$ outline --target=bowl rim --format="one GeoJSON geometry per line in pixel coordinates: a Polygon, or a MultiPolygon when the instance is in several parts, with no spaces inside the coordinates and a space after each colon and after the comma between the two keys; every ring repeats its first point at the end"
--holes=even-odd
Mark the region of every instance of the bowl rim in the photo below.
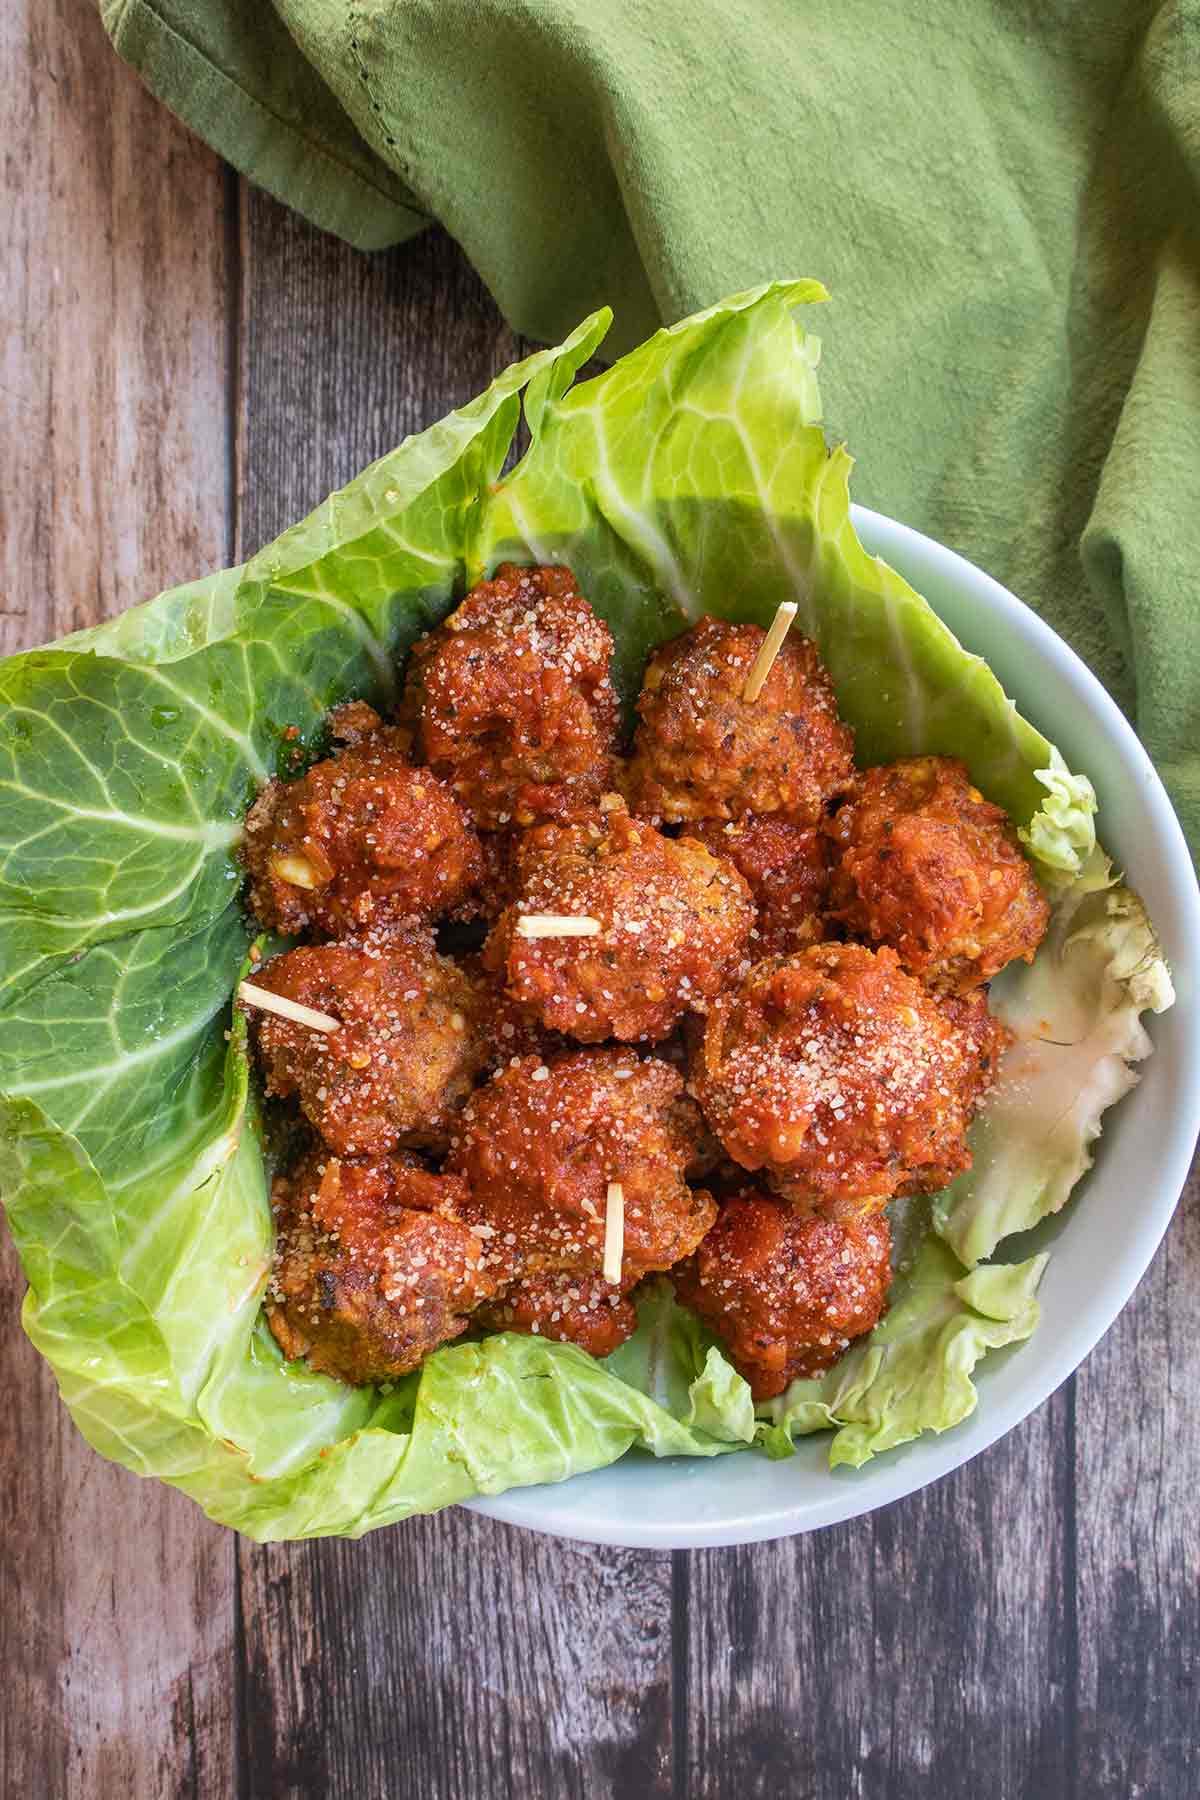
{"type": "MultiPolygon", "coordinates": [[[[555,1504],[556,1497],[588,1476],[464,1501],[466,1508],[495,1520],[553,1536],[619,1547],[665,1550],[729,1546],[786,1537],[863,1516],[934,1483],[976,1457],[1034,1412],[1075,1372],[1126,1306],[1166,1234],[1191,1166],[1200,1118],[1200,1009],[1192,1004],[1182,1021],[1174,1073],[1181,1098],[1168,1139],[1155,1144],[1155,1178],[1142,1196],[1138,1232],[1105,1304],[1044,1344],[1041,1360],[1029,1362],[1029,1380],[1008,1399],[996,1395],[955,1428],[934,1439],[919,1463],[889,1452],[847,1481],[831,1478],[828,1498],[793,1506],[777,1506],[748,1515],[744,1503],[731,1513],[688,1524],[616,1516],[611,1509],[555,1504]]],[[[1135,779],[1146,814],[1146,835],[1156,844],[1187,942],[1200,944],[1200,889],[1187,843],[1163,784],[1132,726],[1088,666],[1029,605],[957,552],[885,515],[854,504],[851,517],[867,549],[905,571],[907,552],[953,584],[971,586],[1011,627],[1100,726],[1135,779]]],[[[700,1480],[713,1463],[666,1459],[656,1467],[700,1480]]]]}

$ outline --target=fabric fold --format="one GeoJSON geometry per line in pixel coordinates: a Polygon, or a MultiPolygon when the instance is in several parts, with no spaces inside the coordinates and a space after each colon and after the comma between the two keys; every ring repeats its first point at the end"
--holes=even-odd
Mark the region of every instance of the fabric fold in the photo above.
{"type": "Polygon", "coordinates": [[[615,309],[609,354],[727,292],[804,269],[830,288],[828,420],[859,458],[855,497],[948,543],[1011,587],[1071,641],[1126,709],[1167,779],[1193,844],[1200,839],[1200,654],[1196,571],[1200,565],[1200,9],[1195,0],[1096,0],[1089,6],[1014,7],[1009,0],[839,0],[661,0],[652,9],[610,0],[239,0],[105,0],[101,10],[116,47],[161,98],[235,166],[316,223],[369,250],[405,239],[435,219],[460,243],[516,331],[550,341],[601,304],[615,309]]]}

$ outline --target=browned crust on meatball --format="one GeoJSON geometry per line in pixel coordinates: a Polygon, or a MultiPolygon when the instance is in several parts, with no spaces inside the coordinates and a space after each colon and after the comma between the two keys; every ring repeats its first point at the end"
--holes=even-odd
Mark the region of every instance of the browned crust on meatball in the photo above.
{"type": "Polygon", "coordinates": [[[320,1032],[265,1012],[254,1012],[252,1030],[269,1095],[298,1097],[303,1112],[333,1151],[342,1155],[381,1155],[401,1144],[439,1148],[489,1055],[484,1033],[485,1007],[478,988],[459,964],[436,954],[428,932],[411,932],[379,952],[348,944],[302,947],[270,960],[256,975],[255,984],[341,1020],[337,1032],[320,1032]]]}
{"type": "Polygon", "coordinates": [[[969,1024],[901,969],[896,953],[852,944],[822,944],[789,958],[767,959],[711,1008],[692,1083],[710,1124],[734,1161],[748,1170],[764,1170],[777,1192],[803,1205],[850,1199],[877,1207],[913,1185],[940,1185],[971,1163],[964,1136],[1008,1034],[982,1007],[969,1024]]]}
{"type": "Polygon", "coordinates": [[[548,1029],[525,1009],[506,991],[500,978],[486,967],[480,955],[468,955],[461,963],[477,984],[481,1006],[481,1029],[486,1045],[486,1067],[490,1073],[521,1057],[534,1056],[541,1062],[569,1052],[576,1047],[565,1035],[548,1029]]]}
{"type": "Polygon", "coordinates": [[[596,1358],[606,1357],[632,1336],[637,1326],[636,1310],[619,1287],[604,1281],[602,1277],[571,1272],[548,1272],[513,1283],[501,1298],[481,1308],[478,1322],[493,1329],[516,1331],[574,1344],[596,1358]]]}
{"type": "Polygon", "coordinates": [[[463,906],[478,890],[484,869],[479,839],[450,789],[428,770],[413,768],[408,757],[409,734],[382,724],[370,708],[360,703],[337,710],[335,728],[348,738],[348,746],[292,782],[269,781],[247,815],[243,856],[250,875],[249,905],[264,926],[292,936],[311,929],[336,937],[369,929],[377,941],[412,922],[431,920],[463,906]]]}
{"type": "MultiPolygon", "coordinates": [[[[936,995],[938,1007],[958,1034],[964,1060],[964,1069],[960,1091],[966,1110],[967,1126],[995,1084],[1004,1052],[1012,1040],[1012,1034],[989,1010],[986,989],[976,989],[965,995],[936,995]]],[[[950,1157],[935,1156],[915,1168],[910,1179],[898,1192],[931,1194],[939,1192],[970,1164],[970,1156],[964,1166],[957,1145],[952,1144],[950,1157]]]]}
{"type": "Polygon", "coordinates": [[[890,1231],[886,1215],[803,1213],[773,1196],[747,1190],[723,1203],[718,1220],[693,1257],[671,1274],[679,1300],[702,1317],[724,1344],[736,1369],[747,1379],[756,1402],[776,1396],[797,1378],[815,1376],[834,1364],[853,1340],[872,1329],[883,1313],[891,1280],[890,1231]]]}
{"type": "Polygon", "coordinates": [[[403,712],[414,733],[419,755],[447,782],[481,828],[496,829],[562,816],[595,801],[610,783],[619,712],[610,674],[612,635],[580,594],[571,570],[561,567],[522,568],[504,563],[491,579],[478,585],[440,627],[416,643],[410,659],[403,712]]]}
{"type": "Polygon", "coordinates": [[[709,1195],[689,1188],[683,1175],[702,1138],[698,1117],[686,1098],[680,1073],[654,1058],[639,1059],[632,1051],[608,1048],[576,1052],[544,1063],[530,1056],[506,1066],[472,1097],[456,1125],[446,1168],[466,1180],[471,1194],[462,1218],[488,1231],[486,1255],[503,1285],[545,1272],[600,1273],[603,1261],[608,1182],[620,1181],[624,1194],[623,1281],[668,1268],[692,1251],[716,1215],[709,1195]]]}
{"type": "Polygon", "coordinates": [[[708,617],[661,647],[650,660],[637,706],[640,719],[624,785],[633,813],[670,822],[739,818],[748,813],[783,813],[800,823],[815,823],[829,799],[844,789],[853,775],[853,734],[838,716],[832,683],[813,643],[793,634],[786,639],[756,701],[743,702],[741,692],[766,634],[760,627],[708,617]]]}
{"type": "Polygon", "coordinates": [[[732,867],[690,840],[671,841],[645,822],[632,820],[614,795],[612,809],[568,826],[547,826],[527,834],[521,846],[515,903],[505,911],[485,946],[484,962],[504,983],[514,1001],[545,1026],[590,1044],[609,1038],[653,1042],[667,1037],[687,1011],[704,1011],[741,958],[755,916],[747,885],[732,867]],[[525,938],[518,933],[518,919],[528,913],[593,917],[601,926],[598,935],[579,938],[525,938]]]}
{"type": "Polygon", "coordinates": [[[306,1359],[311,1369],[359,1386],[397,1378],[416,1368],[436,1347],[461,1335],[479,1303],[495,1293],[495,1280],[481,1265],[481,1240],[447,1213],[463,1199],[463,1184],[454,1178],[426,1173],[400,1158],[339,1159],[324,1151],[311,1153],[271,1188],[278,1237],[266,1306],[268,1323],[285,1357],[306,1359]]]}
{"type": "Polygon", "coordinates": [[[865,771],[826,828],[840,855],[832,883],[830,909],[853,935],[893,947],[905,968],[939,990],[962,993],[990,979],[1015,958],[1031,961],[1049,923],[1049,908],[1006,813],[979,794],[962,762],[948,757],[917,757],[865,771]]]}
{"type": "Polygon", "coordinates": [[[519,830],[486,830],[479,834],[482,863],[482,871],[477,889],[452,910],[450,916],[459,921],[483,920],[492,925],[515,897],[520,846],[525,833],[519,830]]]}
{"type": "Polygon", "coordinates": [[[776,814],[751,814],[735,821],[700,821],[688,825],[686,835],[704,844],[712,854],[730,860],[746,882],[757,908],[757,919],[750,938],[749,951],[755,961],[770,955],[788,955],[832,936],[825,915],[832,859],[830,841],[819,825],[802,825],[776,814]]]}

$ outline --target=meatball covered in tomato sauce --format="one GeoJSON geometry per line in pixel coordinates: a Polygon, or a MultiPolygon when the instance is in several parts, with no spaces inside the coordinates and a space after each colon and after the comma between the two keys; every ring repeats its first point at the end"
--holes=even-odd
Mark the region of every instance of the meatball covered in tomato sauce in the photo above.
{"type": "Polygon", "coordinates": [[[414,646],[408,669],[404,714],[414,731],[418,753],[450,786],[481,828],[526,826],[541,818],[560,817],[597,800],[610,781],[619,714],[609,668],[614,645],[609,630],[579,593],[570,570],[560,567],[520,568],[507,563],[475,588],[448,619],[414,646]]]}
{"type": "Polygon", "coordinates": [[[569,1052],[576,1047],[569,1038],[557,1032],[549,1030],[507,993],[502,983],[484,964],[481,955],[469,955],[463,959],[463,966],[477,982],[480,996],[482,1030],[487,1046],[487,1069],[492,1072],[517,1058],[532,1055],[543,1061],[555,1055],[569,1052]]]}
{"type": "Polygon", "coordinates": [[[777,814],[749,814],[735,821],[703,821],[688,825],[688,835],[703,843],[714,855],[728,859],[747,882],[758,913],[750,938],[749,952],[754,961],[769,955],[790,954],[830,936],[824,915],[830,879],[831,853],[829,841],[818,825],[799,825],[777,814]]]}
{"type": "MultiPolygon", "coordinates": [[[[975,1090],[967,1105],[966,1122],[968,1126],[997,1079],[1002,1055],[1012,1040],[1012,1033],[989,1011],[986,990],[976,989],[964,995],[933,995],[939,1009],[957,1033],[967,1072],[963,1079],[969,1087],[974,1082],[975,1090]]],[[[969,1151],[964,1164],[959,1145],[950,1137],[946,1142],[947,1154],[934,1153],[930,1158],[917,1164],[909,1181],[899,1193],[938,1193],[971,1163],[969,1151]]]]}
{"type": "Polygon", "coordinates": [[[519,848],[525,833],[508,829],[482,831],[478,838],[482,856],[482,871],[477,891],[471,892],[449,915],[456,921],[467,922],[481,920],[490,926],[515,897],[519,848]]]}
{"type": "Polygon", "coordinates": [[[851,730],[838,717],[832,684],[813,643],[794,635],[786,638],[759,695],[751,703],[743,699],[743,689],[766,635],[760,627],[706,617],[690,630],[658,648],[648,664],[637,708],[640,718],[625,782],[632,812],[673,822],[707,819],[735,820],[749,813],[783,813],[800,823],[816,821],[829,798],[844,789],[853,774],[851,730]]]}
{"type": "Polygon", "coordinates": [[[546,1272],[512,1283],[501,1298],[485,1305],[478,1314],[479,1323],[496,1330],[510,1330],[574,1344],[597,1358],[607,1356],[632,1336],[637,1326],[637,1313],[623,1291],[630,1283],[610,1284],[600,1276],[566,1272],[546,1272]]]}
{"type": "Polygon", "coordinates": [[[690,1254],[714,1220],[715,1208],[707,1193],[689,1188],[684,1173],[701,1141],[700,1123],[678,1071],[655,1059],[640,1060],[632,1051],[609,1048],[576,1052],[544,1062],[530,1056],[509,1064],[473,1095],[456,1124],[446,1168],[468,1182],[470,1196],[460,1217],[485,1232],[487,1265],[505,1286],[545,1273],[602,1274],[609,1183],[620,1183],[623,1194],[622,1281],[613,1292],[690,1254]]]}
{"type": "Polygon", "coordinates": [[[462,1197],[462,1184],[452,1177],[429,1174],[400,1157],[342,1159],[314,1151],[272,1185],[272,1202],[277,1228],[275,1259],[266,1299],[267,1322],[286,1358],[305,1358],[313,1370],[359,1385],[397,1378],[416,1368],[431,1351],[463,1333],[476,1306],[495,1293],[495,1280],[481,1265],[481,1242],[466,1226],[445,1215],[462,1197]]]}
{"type": "Polygon", "coordinates": [[[414,930],[377,953],[354,945],[303,946],[272,959],[255,975],[255,984],[338,1020],[337,1031],[321,1031],[263,1010],[254,1012],[254,1035],[268,1095],[298,1097],[302,1111],[332,1150],[342,1155],[380,1155],[400,1145],[439,1148],[489,1054],[483,1031],[484,1008],[478,988],[461,966],[435,953],[430,933],[414,930]]]}
{"type": "Polygon", "coordinates": [[[310,928],[337,937],[368,929],[377,940],[410,922],[430,920],[463,905],[478,890],[484,869],[479,839],[451,790],[427,769],[413,768],[408,757],[409,734],[385,725],[366,705],[354,704],[332,714],[333,733],[348,738],[347,746],[293,782],[269,781],[247,815],[244,855],[250,874],[250,905],[264,926],[293,936],[310,928]]]}
{"type": "Polygon", "coordinates": [[[1050,911],[1006,814],[974,789],[964,764],[950,757],[910,758],[863,773],[827,828],[841,856],[832,881],[831,908],[852,934],[894,948],[905,968],[937,989],[961,993],[990,979],[1015,958],[1031,960],[1046,930],[1050,911]]]}
{"type": "Polygon", "coordinates": [[[591,1044],[611,1037],[652,1042],[667,1037],[688,1010],[703,1011],[741,959],[755,915],[748,888],[734,868],[689,839],[669,840],[644,821],[633,820],[613,795],[612,809],[564,826],[549,825],[527,833],[520,850],[515,901],[503,914],[485,946],[484,960],[519,1005],[545,1026],[591,1044]],[[582,920],[596,928],[591,936],[523,935],[547,917],[582,920]]]}
{"type": "Polygon", "coordinates": [[[723,1203],[718,1220],[693,1257],[671,1274],[679,1300],[698,1314],[720,1338],[757,1402],[779,1395],[795,1378],[815,1376],[836,1362],[852,1340],[872,1329],[882,1314],[891,1280],[890,1231],[886,1215],[803,1213],[775,1197],[747,1191],[723,1203]]]}
{"type": "Polygon", "coordinates": [[[902,969],[894,951],[828,942],[787,958],[766,959],[711,1008],[693,1074],[693,1088],[711,1125],[732,1159],[746,1170],[764,1170],[777,1193],[806,1207],[843,1199],[876,1208],[901,1191],[934,1190],[971,1163],[964,1136],[980,1097],[992,1080],[1007,1033],[987,1012],[982,996],[974,1009],[945,1005],[902,969]]]}

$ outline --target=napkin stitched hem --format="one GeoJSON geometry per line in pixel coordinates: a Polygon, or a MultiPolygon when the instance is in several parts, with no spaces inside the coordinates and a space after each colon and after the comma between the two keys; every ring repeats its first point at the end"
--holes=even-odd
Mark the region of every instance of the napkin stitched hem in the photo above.
{"type": "Polygon", "coordinates": [[[266,106],[164,20],[143,0],[118,0],[104,8],[106,24],[115,47],[157,97],[239,171],[324,230],[332,232],[362,250],[379,249],[415,236],[430,224],[429,216],[392,198],[324,145],[266,106]],[[326,180],[314,179],[312,158],[320,159],[326,180]]]}

